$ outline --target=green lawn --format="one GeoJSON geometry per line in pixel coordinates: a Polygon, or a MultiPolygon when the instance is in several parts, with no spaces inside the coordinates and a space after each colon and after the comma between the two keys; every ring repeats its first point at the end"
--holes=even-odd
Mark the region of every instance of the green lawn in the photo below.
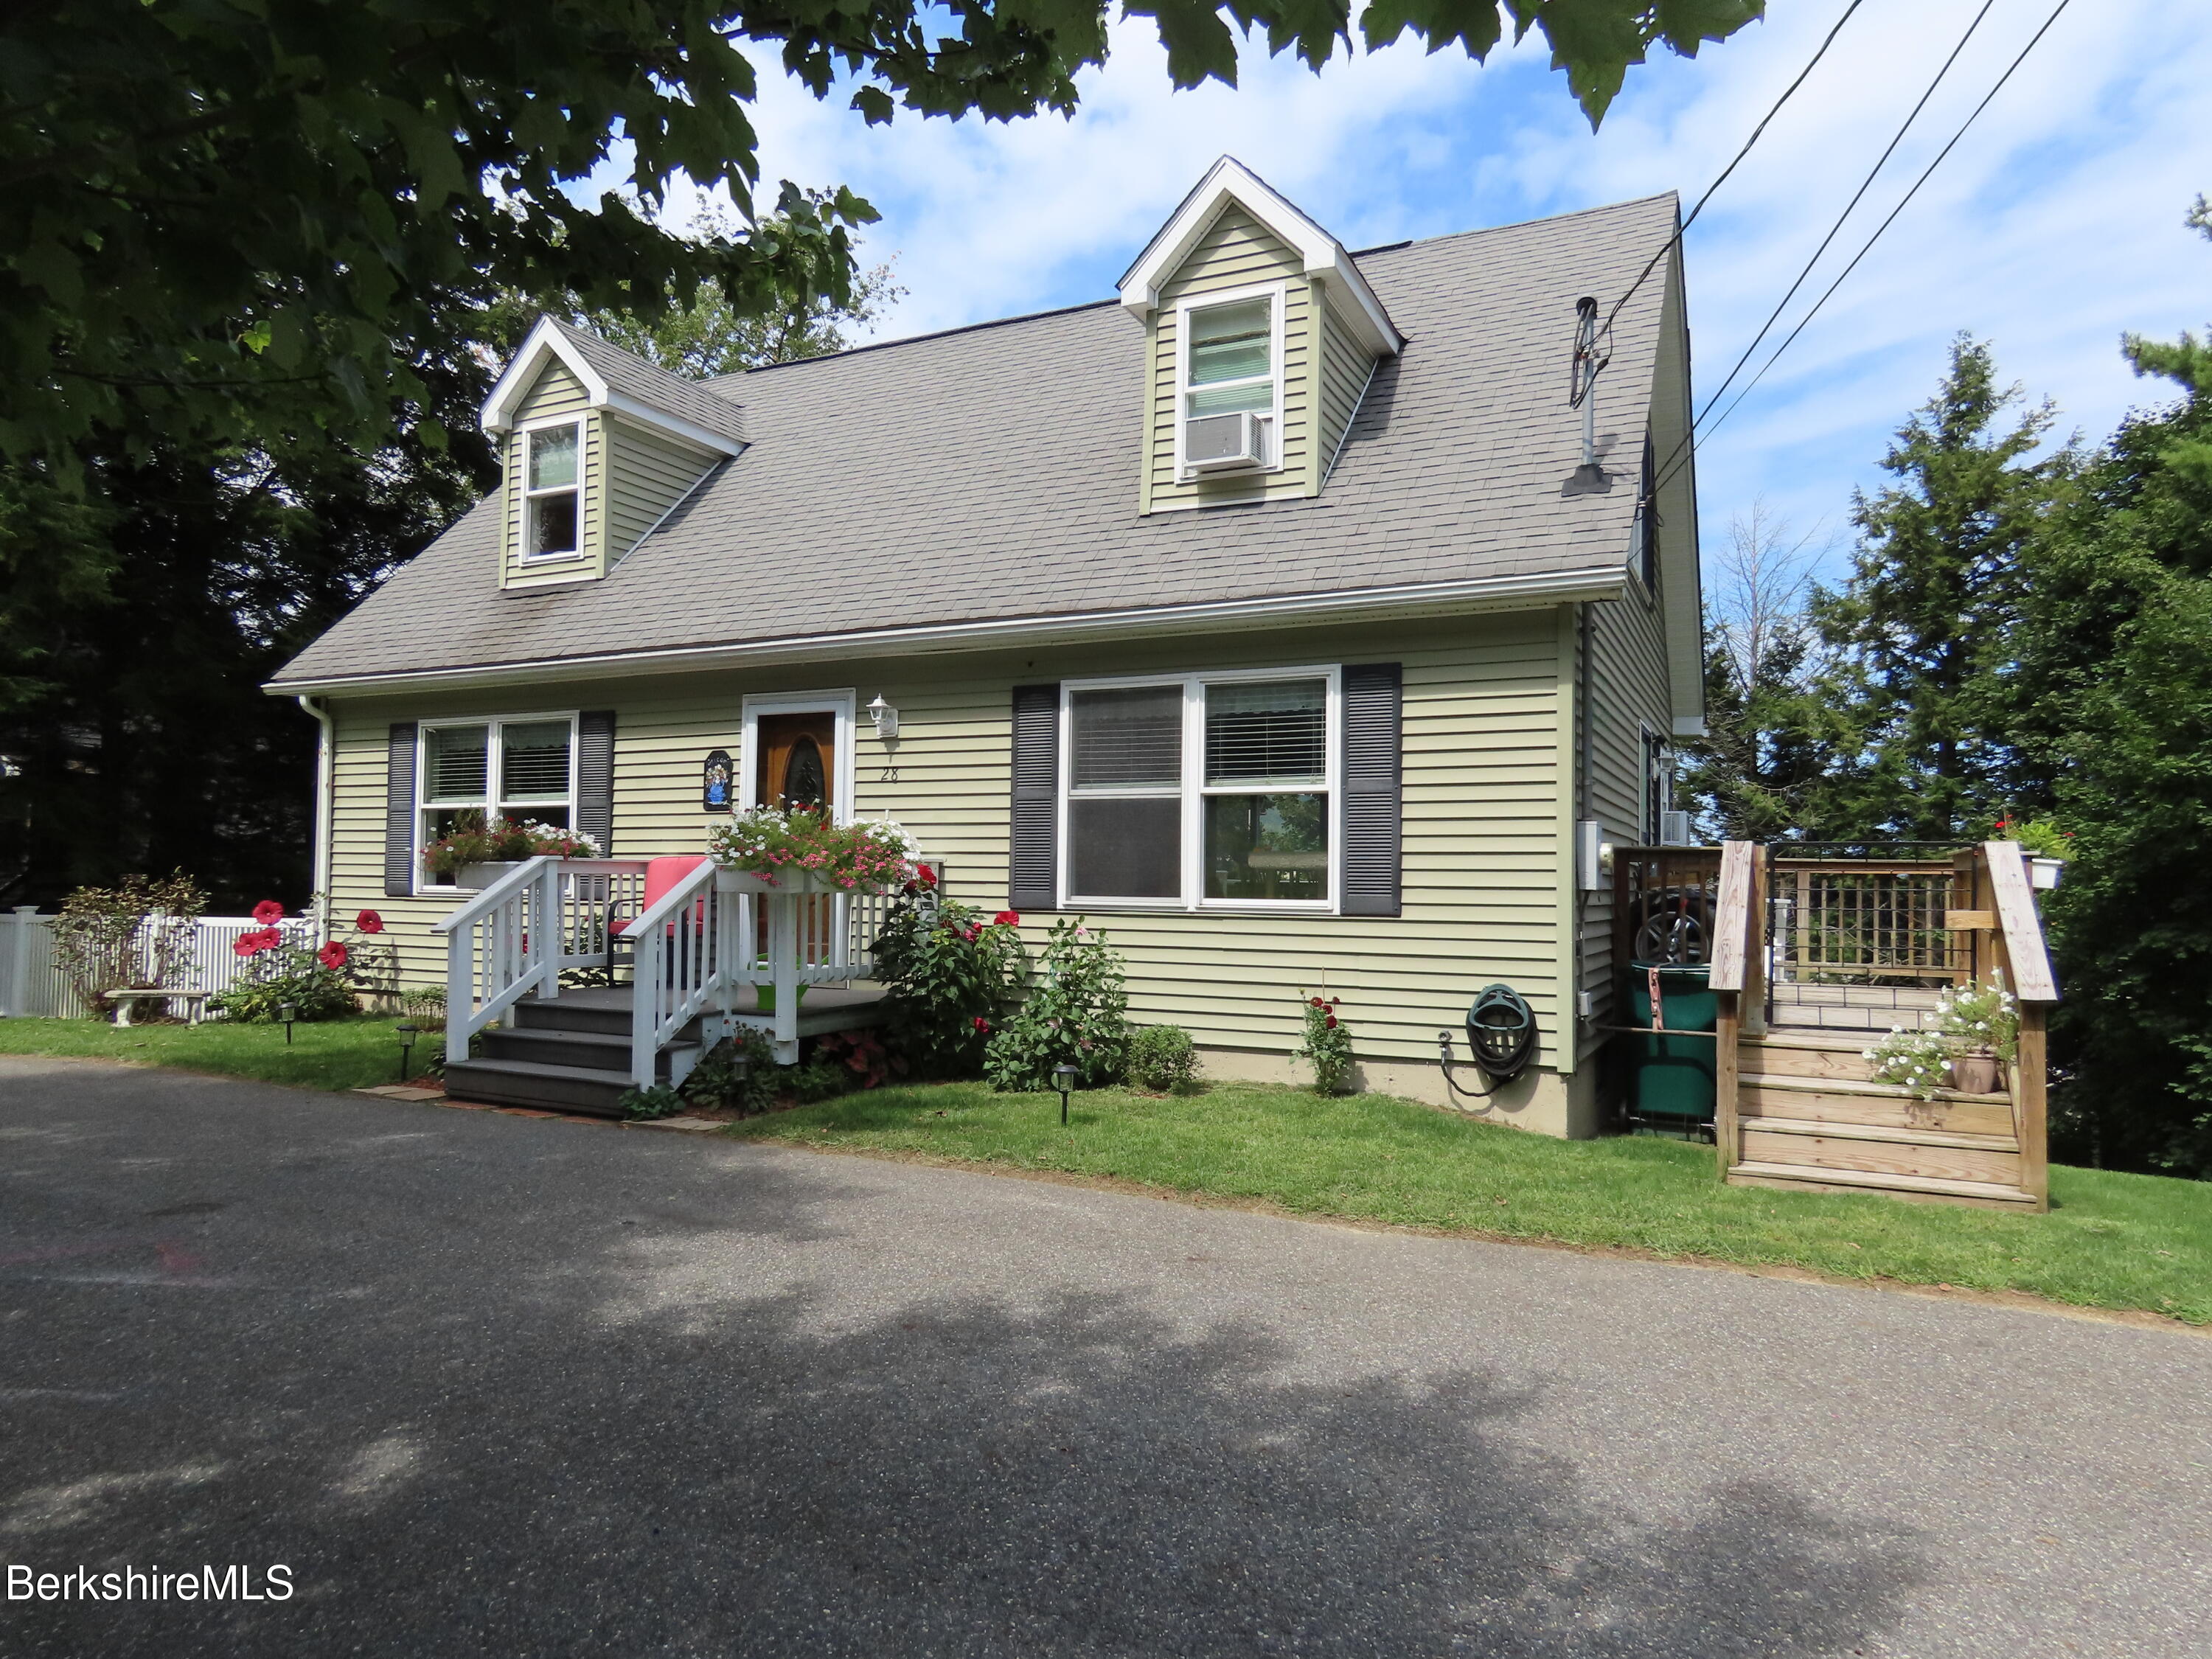
{"type": "MultiPolygon", "coordinates": [[[[396,1083],[400,1054],[395,1015],[295,1024],[293,1042],[288,1048],[283,1026],[210,1021],[193,1027],[178,1024],[120,1027],[94,1019],[0,1018],[0,1054],[92,1057],[246,1077],[270,1082],[337,1091],[396,1083]]],[[[425,1032],[419,1036],[412,1056],[417,1073],[436,1053],[443,1034],[425,1032]]]]}
{"type": "Polygon", "coordinates": [[[1060,1127],[1058,1096],[1000,1096],[977,1084],[877,1091],[732,1125],[736,1136],[1118,1178],[1176,1191],[1267,1202],[1291,1212],[1804,1269],[1840,1277],[2021,1291],[2084,1306],[2148,1310],[2197,1324],[2212,1324],[2212,1184],[2061,1167],[2051,1170],[2052,1211],[2045,1216],[1721,1186],[1710,1148],[1641,1137],[1570,1143],[1466,1120],[1388,1097],[1323,1099],[1303,1090],[1223,1085],[1198,1096],[1163,1098],[1114,1090],[1077,1095],[1070,1127],[1060,1127]]]}

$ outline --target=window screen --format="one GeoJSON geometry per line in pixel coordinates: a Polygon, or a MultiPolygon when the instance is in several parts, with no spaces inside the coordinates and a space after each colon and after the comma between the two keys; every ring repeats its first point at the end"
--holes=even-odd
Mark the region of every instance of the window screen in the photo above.
{"type": "Polygon", "coordinates": [[[1205,851],[1206,897],[1218,899],[1325,899],[1328,895],[1329,848],[1327,742],[1327,683],[1318,679],[1213,684],[1206,690],[1205,851]]]}
{"type": "Polygon", "coordinates": [[[1263,298],[1191,312],[1188,365],[1187,412],[1192,418],[1245,410],[1266,413],[1273,408],[1272,301],[1263,298]]]}
{"type": "Polygon", "coordinates": [[[1072,797],[1068,818],[1069,891],[1072,896],[1140,899],[1176,898],[1181,896],[1182,854],[1182,808],[1183,688],[1178,685],[1079,691],[1070,697],[1072,797]]]}

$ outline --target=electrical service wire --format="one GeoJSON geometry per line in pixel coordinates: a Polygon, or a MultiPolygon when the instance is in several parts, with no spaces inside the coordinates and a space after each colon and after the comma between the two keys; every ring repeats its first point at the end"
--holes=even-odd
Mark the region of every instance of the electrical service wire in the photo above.
{"type": "Polygon", "coordinates": [[[1659,250],[1608,312],[1598,335],[1606,333],[1619,313],[1663,258],[1678,246],[1684,233],[1716,192],[1747,156],[1779,112],[1809,76],[1864,0],[1852,0],[1811,58],[1755,127],[1736,155],[1702,194],[1666,244],[1659,250]]]}
{"type": "MultiPolygon", "coordinates": [[[[1953,134],[1950,138],[1838,276],[1781,343],[1719,418],[1701,434],[1698,431],[1727,386],[1751,355],[1748,349],[1693,423],[1692,432],[1677,443],[1665,464],[1654,470],[1654,482],[1645,502],[1647,511],[1661,489],[1694,459],[1696,444],[1712,435],[1801,334],[1915,197],[1924,184],[1951,152],[2064,12],[2071,0],[2058,0],[2058,3],[2042,25],[1953,134]]],[[[1836,229],[1839,228],[1859,198],[1855,196],[1850,205],[1838,218],[1836,229]]],[[[1916,105],[1912,116],[1908,116],[1905,125],[1909,126],[1921,107],[1916,105]]],[[[1969,36],[1981,20],[1978,13],[1974,23],[1968,28],[1969,36]]],[[[1821,245],[1824,250],[1835,234],[1833,229],[1821,245]]],[[[1886,161],[1888,153],[1886,149],[1883,156],[1886,161]]],[[[1950,60],[1947,60],[1945,70],[1948,69],[1950,60]]],[[[1905,136],[1901,128],[1898,137],[1905,136]]],[[[1939,71],[1938,82],[1943,77],[1939,71]]],[[[1953,59],[1958,55],[1954,49],[1953,59]]],[[[1890,149],[1896,147],[1893,140],[1890,149]]]]}

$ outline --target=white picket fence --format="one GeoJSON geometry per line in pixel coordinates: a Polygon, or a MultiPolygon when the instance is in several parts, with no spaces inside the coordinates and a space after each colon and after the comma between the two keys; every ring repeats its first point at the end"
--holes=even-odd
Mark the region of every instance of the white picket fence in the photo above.
{"type": "MultiPolygon", "coordinates": [[[[20,907],[0,916],[0,1017],[88,1017],[91,1012],[55,963],[53,916],[39,915],[33,907],[20,907]]],[[[230,988],[247,969],[248,959],[237,957],[232,946],[240,935],[261,927],[252,917],[204,916],[196,921],[189,966],[176,988],[216,992],[230,988]]],[[[307,917],[295,917],[280,923],[291,944],[312,941],[313,923],[307,917]]]]}

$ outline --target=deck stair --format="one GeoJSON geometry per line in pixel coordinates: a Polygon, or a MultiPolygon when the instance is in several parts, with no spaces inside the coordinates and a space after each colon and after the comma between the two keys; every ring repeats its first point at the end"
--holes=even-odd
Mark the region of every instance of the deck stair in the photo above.
{"type": "MultiPolygon", "coordinates": [[[[2058,998],[2019,844],[1990,842],[1938,862],[1896,857],[1827,862],[1797,855],[1779,860],[1751,842],[1724,843],[1717,872],[1707,865],[1711,923],[1711,988],[1717,995],[1715,1143],[1728,1183],[1829,1193],[1878,1193],[1902,1199],[2039,1212],[2047,1207],[2045,1048],[2047,1012],[2058,998]],[[1929,1099],[1875,1079],[1867,1052],[1887,1024],[1918,1024],[1933,1017],[1938,987],[2002,983],[2015,994],[2020,1019],[2016,1056],[1996,1093],[1938,1091],[1929,1099]],[[1789,884],[1788,908],[1770,908],[1770,883],[1778,873],[1789,884]]],[[[1690,881],[1676,878],[1668,893],[1688,892],[1690,881]]]]}
{"type": "Polygon", "coordinates": [[[1924,1103],[1904,1089],[1873,1081],[1862,1042],[1840,1039],[1826,1032],[1778,1029],[1739,1039],[1738,1112],[1741,1156],[1728,1173],[1732,1183],[1840,1191],[1872,1189],[1908,1198],[1935,1198],[2008,1207],[2037,1208],[2036,1196],[2023,1186],[2024,1164],[2008,1095],[1941,1091],[1924,1103]]]}
{"type": "MultiPolygon", "coordinates": [[[[620,1097],[634,1085],[630,1070],[633,998],[629,988],[564,990],[555,1000],[526,998],[514,1005],[503,1022],[482,1032],[480,1054],[447,1065],[446,1085],[450,1096],[471,1101],[614,1117],[621,1115],[620,1097]]],[[[681,1076],[700,1046],[697,1020],[675,1041],[660,1048],[657,1059],[659,1080],[681,1076]]]]}

